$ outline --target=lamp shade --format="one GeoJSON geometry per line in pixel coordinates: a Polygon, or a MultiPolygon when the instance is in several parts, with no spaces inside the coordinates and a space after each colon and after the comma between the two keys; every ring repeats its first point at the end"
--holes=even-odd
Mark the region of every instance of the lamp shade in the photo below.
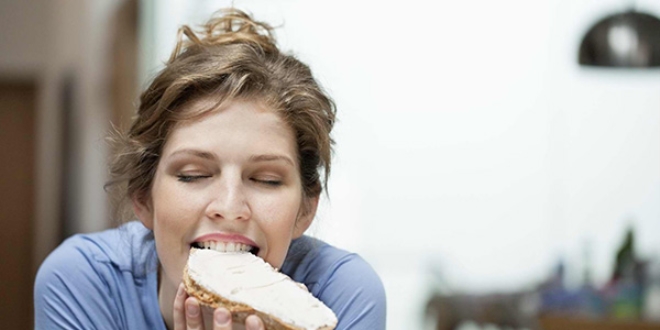
{"type": "Polygon", "coordinates": [[[579,61],[580,65],[611,67],[651,67],[660,66],[660,20],[648,14],[632,11],[605,17],[590,28],[581,41],[579,52],[579,61]]]}

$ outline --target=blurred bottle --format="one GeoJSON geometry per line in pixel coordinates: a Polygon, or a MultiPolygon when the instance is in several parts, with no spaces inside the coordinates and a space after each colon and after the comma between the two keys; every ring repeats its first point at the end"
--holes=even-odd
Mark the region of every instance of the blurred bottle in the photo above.
{"type": "Polygon", "coordinates": [[[614,295],[611,310],[612,317],[616,319],[627,320],[633,320],[640,319],[642,311],[643,275],[643,270],[642,263],[636,258],[635,251],[635,243],[633,228],[628,228],[624,241],[618,250],[616,255],[614,272],[610,283],[612,287],[614,295]]]}
{"type": "Polygon", "coordinates": [[[618,249],[615,261],[615,267],[612,276],[612,280],[617,281],[625,278],[629,279],[634,276],[635,260],[634,237],[634,233],[632,228],[629,228],[626,234],[624,241],[619,249],[618,249]]]}

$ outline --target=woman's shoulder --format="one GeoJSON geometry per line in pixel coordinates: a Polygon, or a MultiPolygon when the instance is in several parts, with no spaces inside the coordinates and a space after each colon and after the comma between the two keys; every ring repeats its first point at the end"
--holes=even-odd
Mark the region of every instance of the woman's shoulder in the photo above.
{"type": "Polygon", "coordinates": [[[318,278],[329,268],[340,259],[350,254],[349,252],[342,250],[316,238],[305,235],[292,241],[283,265],[281,271],[291,277],[296,281],[306,284],[309,287],[317,282],[318,278]]]}
{"type": "MultiPolygon", "coordinates": [[[[118,228],[90,234],[77,234],[67,239],[49,255],[40,267],[35,280],[34,292],[35,314],[35,329],[52,328],[56,324],[66,324],[75,325],[81,328],[125,328],[118,324],[132,324],[143,319],[148,312],[141,307],[142,299],[148,292],[149,284],[155,281],[155,275],[147,276],[146,251],[139,251],[142,244],[149,234],[145,228],[135,223],[129,223],[118,228]]],[[[148,301],[158,302],[154,294],[148,301]]]]}
{"type": "Polygon", "coordinates": [[[331,308],[338,317],[339,321],[337,329],[385,329],[386,301],[385,291],[380,277],[367,261],[359,255],[333,246],[320,240],[307,236],[303,236],[293,241],[281,271],[298,281],[305,284],[313,295],[318,298],[331,308]]]}
{"type": "Polygon", "coordinates": [[[290,247],[284,264],[281,271],[299,282],[305,283],[310,288],[319,282],[328,280],[328,277],[332,275],[336,277],[347,276],[353,277],[357,273],[369,277],[373,277],[380,283],[380,279],[371,266],[359,255],[334,246],[318,239],[305,235],[293,241],[290,247]]]}
{"type": "Polygon", "coordinates": [[[129,222],[117,228],[109,229],[104,231],[86,234],[77,234],[70,237],[52,251],[43,263],[41,269],[48,269],[52,268],[64,270],[72,270],[72,266],[94,268],[104,265],[110,266],[120,271],[131,271],[142,268],[140,265],[145,265],[148,261],[153,249],[153,241],[149,230],[137,222],[129,222]]]}

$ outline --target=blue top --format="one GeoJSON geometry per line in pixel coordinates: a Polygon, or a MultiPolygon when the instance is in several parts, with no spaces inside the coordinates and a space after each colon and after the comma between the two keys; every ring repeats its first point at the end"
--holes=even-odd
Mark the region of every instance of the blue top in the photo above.
{"type": "MultiPolygon", "coordinates": [[[[159,307],[157,293],[157,274],[158,262],[152,233],[139,222],[132,222],[117,228],[98,233],[73,236],[53,251],[40,267],[36,278],[34,294],[35,318],[35,329],[166,329],[159,307]]],[[[296,281],[305,284],[311,293],[334,311],[339,321],[336,329],[385,329],[386,308],[385,293],[379,277],[369,265],[358,255],[344,251],[308,236],[304,236],[293,241],[281,270],[296,281]]]]}

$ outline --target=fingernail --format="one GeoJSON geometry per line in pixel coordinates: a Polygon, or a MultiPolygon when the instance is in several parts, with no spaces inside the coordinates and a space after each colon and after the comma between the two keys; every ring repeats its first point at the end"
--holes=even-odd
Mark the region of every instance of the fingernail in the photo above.
{"type": "Polygon", "coordinates": [[[245,322],[246,329],[251,330],[260,329],[260,323],[258,318],[251,316],[246,319],[246,324],[245,322]]]}
{"type": "Polygon", "coordinates": [[[184,286],[183,284],[180,284],[178,289],[177,292],[177,296],[181,297],[182,296],[183,296],[185,291],[184,286]]]}
{"type": "Polygon", "coordinates": [[[189,304],[187,307],[187,311],[190,316],[197,316],[199,312],[199,307],[195,304],[189,304]]]}
{"type": "Polygon", "coordinates": [[[215,322],[219,325],[225,325],[228,323],[229,323],[230,318],[230,314],[227,310],[223,309],[221,309],[215,313],[215,322]]]}

